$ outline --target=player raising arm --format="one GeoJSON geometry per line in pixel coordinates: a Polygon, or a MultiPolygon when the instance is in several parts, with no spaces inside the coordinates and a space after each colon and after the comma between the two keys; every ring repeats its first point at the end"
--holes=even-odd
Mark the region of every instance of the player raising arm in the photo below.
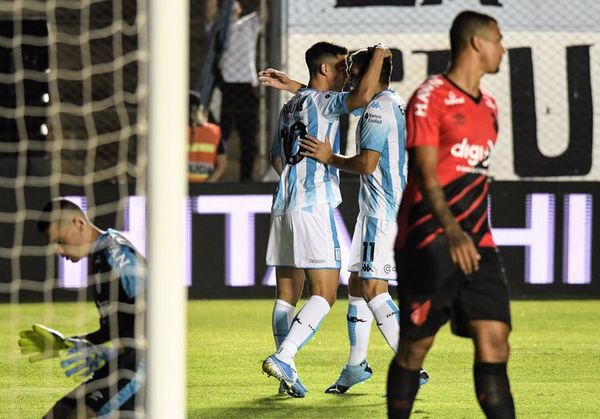
{"type": "MultiPolygon", "coordinates": [[[[350,387],[371,378],[372,372],[366,358],[372,321],[375,316],[377,326],[392,350],[396,353],[399,336],[399,310],[388,291],[388,280],[396,280],[396,271],[393,250],[397,227],[396,216],[406,181],[407,159],[405,148],[405,103],[396,92],[388,88],[392,67],[391,58],[386,58],[380,75],[378,92],[369,104],[355,112],[360,115],[356,133],[357,154],[349,157],[333,153],[328,138],[323,142],[310,136],[301,142],[306,151],[301,154],[342,170],[360,175],[359,211],[351,245],[349,269],[351,273],[349,280],[347,322],[350,350],[348,361],[337,381],[327,389],[325,393],[344,394],[350,387]]],[[[364,74],[371,52],[364,48],[356,52],[350,58],[349,82],[351,89],[358,85],[364,74]]],[[[422,371],[423,385],[427,380],[427,374],[422,371]]]]}
{"type": "Polygon", "coordinates": [[[283,107],[279,115],[278,128],[271,151],[271,162],[280,177],[273,201],[270,232],[267,253],[267,265],[276,267],[277,295],[274,307],[272,324],[277,350],[263,362],[263,371],[279,380],[283,389],[294,397],[304,397],[307,391],[298,378],[293,358],[315,333],[335,301],[338,283],[341,257],[333,210],[341,201],[337,170],[300,154],[301,138],[309,134],[319,138],[331,137],[335,151],[339,148],[339,116],[367,104],[375,94],[383,59],[391,54],[381,46],[375,47],[366,75],[357,89],[353,93],[341,92],[347,77],[347,48],[327,42],[319,42],[307,50],[305,56],[310,75],[308,88],[281,74],[273,76],[273,82],[288,82],[287,88],[297,93],[283,107]],[[295,316],[295,307],[301,295],[305,275],[310,284],[310,298],[295,316]]]}

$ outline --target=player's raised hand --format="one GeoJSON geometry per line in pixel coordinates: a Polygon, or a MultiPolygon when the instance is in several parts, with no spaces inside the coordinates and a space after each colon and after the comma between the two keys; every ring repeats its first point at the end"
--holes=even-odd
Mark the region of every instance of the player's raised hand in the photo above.
{"type": "Polygon", "coordinates": [[[18,342],[22,354],[29,355],[29,361],[32,363],[59,356],[59,351],[65,349],[75,347],[86,341],[74,338],[67,338],[60,332],[40,324],[34,324],[31,330],[20,331],[20,338],[18,342]]]}
{"type": "Polygon", "coordinates": [[[301,149],[304,149],[304,151],[300,151],[300,154],[307,157],[310,157],[324,164],[330,164],[333,155],[331,147],[328,136],[325,137],[324,141],[321,141],[317,138],[310,135],[305,135],[307,136],[301,139],[301,149]]]}
{"type": "Polygon", "coordinates": [[[266,86],[275,88],[279,90],[287,90],[287,86],[291,83],[291,79],[289,77],[285,72],[271,68],[267,68],[266,70],[263,70],[258,73],[259,77],[259,81],[266,86]]]}
{"type": "Polygon", "coordinates": [[[474,244],[470,236],[462,230],[458,224],[456,227],[446,229],[446,236],[448,237],[451,256],[454,263],[458,265],[461,270],[467,275],[469,275],[479,270],[479,261],[481,257],[474,244]]]}
{"type": "Polygon", "coordinates": [[[391,57],[392,57],[392,54],[389,48],[382,44],[383,43],[379,43],[369,49],[373,49],[374,53],[378,53],[383,55],[384,58],[391,57]]]}
{"type": "Polygon", "coordinates": [[[70,348],[60,351],[60,365],[68,378],[73,378],[76,382],[80,382],[84,381],[93,375],[98,370],[104,366],[111,359],[117,355],[117,349],[110,347],[90,344],[83,346],[70,348]]]}
{"type": "Polygon", "coordinates": [[[283,90],[287,91],[291,93],[295,93],[305,85],[297,81],[290,78],[285,72],[271,68],[258,72],[259,80],[264,86],[272,87],[279,90],[283,90]]]}

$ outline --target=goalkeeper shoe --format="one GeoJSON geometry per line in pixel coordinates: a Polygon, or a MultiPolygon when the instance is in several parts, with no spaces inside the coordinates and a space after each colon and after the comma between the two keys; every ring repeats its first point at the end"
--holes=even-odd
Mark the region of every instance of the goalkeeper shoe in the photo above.
{"type": "Polygon", "coordinates": [[[346,365],[342,371],[337,381],[325,390],[325,393],[332,394],[344,394],[353,386],[363,382],[371,378],[372,374],[372,370],[369,365],[366,359],[358,365],[354,366],[346,365]]]}
{"type": "Polygon", "coordinates": [[[420,369],[419,374],[419,388],[420,388],[426,384],[427,384],[429,380],[429,376],[427,372],[423,369],[420,369]]]}
{"type": "Polygon", "coordinates": [[[290,396],[300,398],[305,396],[305,392],[301,386],[295,385],[297,381],[298,377],[296,370],[292,368],[292,366],[276,358],[275,355],[270,355],[267,359],[263,361],[262,367],[263,371],[269,376],[272,376],[279,380],[282,385],[290,396]]]}

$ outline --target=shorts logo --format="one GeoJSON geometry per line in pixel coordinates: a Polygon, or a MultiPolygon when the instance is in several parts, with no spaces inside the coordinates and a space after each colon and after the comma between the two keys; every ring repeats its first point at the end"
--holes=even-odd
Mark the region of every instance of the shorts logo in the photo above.
{"type": "Polygon", "coordinates": [[[327,261],[324,259],[309,259],[309,263],[314,264],[324,263],[327,261]]]}
{"type": "Polygon", "coordinates": [[[341,253],[340,248],[335,248],[334,251],[335,257],[335,261],[341,261],[341,253]]]}
{"type": "Polygon", "coordinates": [[[415,302],[411,304],[411,313],[410,318],[413,324],[420,326],[424,324],[427,319],[428,314],[431,307],[431,301],[429,299],[422,303],[415,302]]]}
{"type": "Polygon", "coordinates": [[[366,272],[374,272],[374,271],[370,264],[363,264],[362,267],[361,271],[366,272]]]}
{"type": "Polygon", "coordinates": [[[99,391],[95,391],[89,395],[88,398],[94,401],[102,400],[104,398],[103,394],[99,391]]]}

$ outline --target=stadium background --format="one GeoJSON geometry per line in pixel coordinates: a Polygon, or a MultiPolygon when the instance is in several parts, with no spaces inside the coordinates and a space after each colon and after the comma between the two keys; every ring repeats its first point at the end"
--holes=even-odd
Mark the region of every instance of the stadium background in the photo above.
{"type": "MultiPolygon", "coordinates": [[[[256,10],[264,24],[258,43],[257,68],[280,67],[299,80],[308,80],[302,54],[314,41],[331,39],[354,50],[382,41],[395,52],[392,85],[405,99],[427,75],[444,70],[448,57],[447,30],[454,15],[467,7],[491,14],[499,19],[507,52],[498,75],[484,77],[484,86],[496,96],[500,112],[500,138],[493,154],[491,218],[505,260],[513,298],[600,297],[599,264],[592,256],[598,252],[600,228],[593,209],[599,206],[600,148],[597,142],[600,62],[598,56],[600,5],[595,1],[483,1],[401,0],[394,1],[316,0],[275,2],[243,0],[244,14],[256,10]]],[[[86,280],[84,263],[66,265],[47,253],[35,228],[35,210],[57,193],[80,199],[100,227],[114,226],[126,231],[138,247],[145,248],[145,178],[144,95],[140,93],[142,56],[138,53],[138,34],[135,30],[136,4],[98,1],[88,9],[56,8],[51,22],[42,10],[24,9],[18,12],[23,38],[16,38],[15,9],[5,15],[0,53],[4,54],[2,109],[0,237],[1,298],[12,302],[80,298],[86,280]],[[117,16],[122,26],[102,37],[66,41],[60,34],[77,34],[80,19],[93,14],[91,29],[109,27],[117,16]],[[27,78],[27,70],[42,72],[55,65],[61,77],[27,78]],[[107,99],[111,103],[86,113],[87,101],[95,105],[107,99]],[[48,101],[42,98],[45,92],[57,93],[48,101]],[[113,64],[109,69],[95,70],[104,63],[113,64]],[[14,75],[21,64],[24,77],[14,75]],[[16,50],[17,39],[25,40],[16,50]]],[[[268,229],[269,197],[275,186],[267,170],[268,151],[276,113],[288,96],[261,87],[259,149],[254,183],[237,184],[235,171],[240,150],[236,136],[230,140],[229,170],[224,183],[213,185],[190,184],[188,207],[188,281],[190,298],[271,297],[273,276],[263,265],[268,229]]],[[[221,49],[216,32],[203,30],[212,18],[217,29],[233,1],[190,3],[190,86],[214,94],[210,105],[218,116],[218,77],[215,72],[221,49]]],[[[337,220],[351,230],[356,214],[357,177],[343,174],[342,179],[343,202],[337,220]]],[[[344,148],[353,154],[355,118],[347,116],[342,122],[344,148]]]]}

